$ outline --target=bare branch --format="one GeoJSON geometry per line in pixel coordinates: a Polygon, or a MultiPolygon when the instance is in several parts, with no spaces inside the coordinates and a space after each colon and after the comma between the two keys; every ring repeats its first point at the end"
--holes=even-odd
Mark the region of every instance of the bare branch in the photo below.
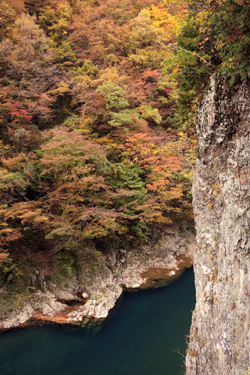
{"type": "Polygon", "coordinates": [[[173,351],[177,353],[183,358],[184,358],[185,361],[185,355],[181,353],[179,349],[175,350],[173,348],[173,351]]]}

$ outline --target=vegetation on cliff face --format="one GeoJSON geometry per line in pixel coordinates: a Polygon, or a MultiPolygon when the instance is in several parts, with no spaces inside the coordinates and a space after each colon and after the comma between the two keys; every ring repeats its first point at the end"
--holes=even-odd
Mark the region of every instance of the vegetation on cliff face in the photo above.
{"type": "Polygon", "coordinates": [[[196,141],[192,131],[182,132],[171,124],[176,104],[176,87],[161,70],[168,52],[160,46],[168,42],[169,35],[173,35],[178,9],[173,7],[172,15],[154,1],[79,1],[15,2],[7,0],[1,3],[1,21],[4,26],[0,41],[1,87],[0,125],[1,159],[0,183],[1,195],[1,280],[2,285],[27,276],[22,265],[34,261],[38,250],[49,248],[71,252],[84,247],[84,241],[88,239],[127,243],[139,237],[144,240],[148,237],[153,226],[165,226],[173,223],[190,222],[192,216],[190,200],[191,173],[196,141]],[[170,26],[165,27],[164,15],[169,15],[170,26]]]}
{"type": "Polygon", "coordinates": [[[1,82],[0,127],[0,151],[1,155],[0,176],[1,204],[0,208],[1,286],[26,277],[25,266],[35,262],[37,251],[50,248],[53,254],[60,250],[71,254],[84,246],[84,241],[92,239],[101,243],[118,243],[123,246],[136,239],[147,240],[152,229],[192,221],[191,194],[192,166],[195,158],[196,140],[194,129],[194,117],[197,101],[209,75],[217,68],[227,72],[233,81],[239,76],[244,79],[248,71],[248,30],[245,22],[249,9],[245,1],[209,1],[205,3],[195,0],[188,2],[164,0],[160,2],[153,0],[98,0],[73,0],[41,1],[3,0],[0,5],[0,78],[1,82]],[[240,17],[232,16],[240,12],[240,17]]]}

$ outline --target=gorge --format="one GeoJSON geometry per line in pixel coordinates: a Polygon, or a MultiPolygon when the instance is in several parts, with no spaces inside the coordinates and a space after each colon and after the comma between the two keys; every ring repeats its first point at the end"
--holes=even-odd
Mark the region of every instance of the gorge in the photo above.
{"type": "MultiPolygon", "coordinates": [[[[159,0],[0,0],[0,304],[0,329],[4,347],[4,337],[18,337],[14,328],[34,324],[60,323],[64,327],[52,327],[50,332],[82,331],[76,326],[92,327],[92,322],[103,321],[116,310],[115,304],[129,291],[169,284],[172,291],[186,276],[171,285],[194,262],[196,299],[186,356],[186,375],[250,375],[250,242],[249,237],[250,215],[249,206],[250,148],[249,144],[250,98],[250,53],[250,2],[243,0],[159,0]]],[[[9,359],[1,374],[20,372],[18,367],[13,368],[9,359]]],[[[178,324],[176,320],[162,318],[162,327],[178,324]]],[[[160,329],[149,345],[155,345],[160,329]]],[[[19,365],[27,372],[24,358],[19,365]]],[[[176,297],[178,313],[182,306],[176,297]]]]}
{"type": "MultiPolygon", "coordinates": [[[[249,340],[250,334],[250,279],[249,272],[250,262],[248,233],[249,229],[249,107],[250,92],[248,80],[231,87],[221,75],[214,75],[198,109],[197,126],[199,150],[193,188],[195,219],[197,234],[197,248],[194,252],[194,266],[197,303],[193,316],[188,349],[186,359],[186,375],[202,374],[209,375],[213,374],[218,375],[245,375],[249,364],[250,344],[249,340]]],[[[193,237],[182,238],[184,249],[189,240],[191,248],[193,248],[193,237]]],[[[162,243],[158,242],[158,250],[166,245],[164,238],[162,243]]],[[[174,241],[172,236],[172,246],[177,246],[174,241]]],[[[168,243],[168,256],[171,247],[168,243]]],[[[178,243],[180,238],[174,237],[178,243]]],[[[154,256],[158,253],[153,249],[154,256]]]]}

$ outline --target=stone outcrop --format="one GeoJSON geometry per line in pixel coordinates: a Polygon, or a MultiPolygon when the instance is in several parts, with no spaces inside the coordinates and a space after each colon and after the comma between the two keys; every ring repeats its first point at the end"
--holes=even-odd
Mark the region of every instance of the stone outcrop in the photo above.
{"type": "Polygon", "coordinates": [[[155,241],[137,248],[115,252],[107,252],[105,256],[103,252],[97,251],[93,243],[89,243],[78,255],[78,272],[72,272],[71,278],[65,278],[61,285],[56,284],[56,281],[43,282],[43,291],[40,290],[32,295],[24,302],[23,307],[14,310],[0,320],[0,331],[26,324],[29,319],[33,319],[66,324],[81,324],[86,322],[90,319],[102,319],[106,318],[120,296],[123,290],[156,287],[163,282],[165,283],[171,282],[182,273],[184,269],[192,266],[195,237],[192,230],[169,230],[158,235],[155,241]]]}
{"type": "Polygon", "coordinates": [[[193,200],[197,238],[197,250],[194,255],[194,263],[196,294],[197,300],[195,310],[193,314],[189,345],[186,360],[186,375],[245,375],[250,361],[250,206],[250,82],[246,81],[231,88],[219,75],[214,75],[211,79],[209,88],[204,95],[197,114],[197,126],[199,149],[193,188],[193,200]]]}

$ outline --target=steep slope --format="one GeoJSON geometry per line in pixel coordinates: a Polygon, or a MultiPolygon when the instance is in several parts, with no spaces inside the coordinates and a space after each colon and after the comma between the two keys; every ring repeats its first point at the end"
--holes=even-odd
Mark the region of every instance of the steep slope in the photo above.
{"type": "Polygon", "coordinates": [[[194,257],[195,280],[197,301],[192,321],[189,346],[186,359],[187,375],[201,374],[206,375],[245,375],[249,364],[250,354],[250,251],[249,228],[250,224],[249,181],[250,146],[249,142],[250,130],[249,126],[250,116],[250,89],[249,80],[230,88],[220,76],[214,75],[211,79],[209,88],[204,95],[197,116],[197,128],[199,143],[199,151],[193,189],[195,218],[197,234],[197,250],[194,257]]]}
{"type": "MultiPolygon", "coordinates": [[[[83,0],[76,1],[60,0],[3,0],[0,5],[0,22],[7,29],[0,33],[0,277],[0,318],[9,317],[9,312],[18,309],[37,294],[45,291],[48,280],[60,289],[65,281],[75,279],[73,294],[85,289],[92,294],[83,281],[85,273],[93,269],[91,283],[98,290],[96,273],[104,274],[104,279],[112,278],[111,271],[106,265],[116,259],[123,259],[124,252],[151,244],[154,249],[156,233],[162,235],[193,227],[193,213],[191,203],[192,165],[195,157],[196,139],[193,129],[180,129],[173,124],[177,97],[175,83],[169,81],[168,74],[161,71],[167,53],[165,44],[176,25],[178,7],[171,10],[171,14],[154,0],[101,0],[97,1],[83,0]],[[172,19],[169,25],[165,18],[172,19]]],[[[54,293],[55,287],[49,285],[49,292],[54,293]]]]}

